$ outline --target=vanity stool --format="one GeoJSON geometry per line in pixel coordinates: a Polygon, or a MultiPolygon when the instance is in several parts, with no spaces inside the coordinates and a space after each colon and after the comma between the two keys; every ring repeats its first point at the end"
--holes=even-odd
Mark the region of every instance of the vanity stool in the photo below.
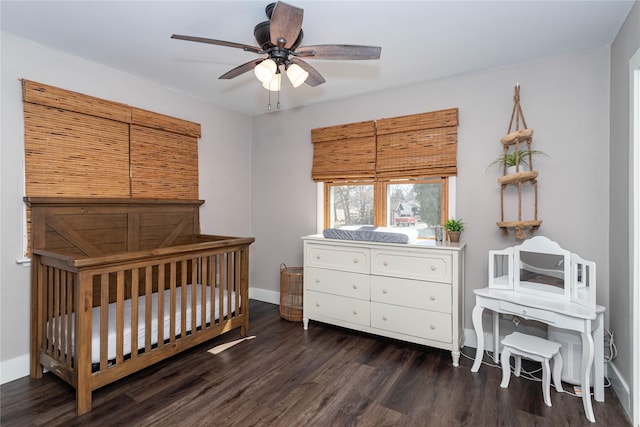
{"type": "Polygon", "coordinates": [[[515,358],[515,376],[519,377],[521,369],[521,357],[542,363],[542,386],[544,401],[547,406],[552,406],[550,396],[550,379],[549,375],[550,367],[550,359],[553,358],[553,370],[552,375],[556,391],[561,392],[563,391],[561,383],[562,359],[560,353],[561,344],[538,337],[515,332],[503,338],[502,343],[504,347],[501,355],[502,377],[501,388],[507,388],[509,383],[511,371],[510,364],[510,356],[513,354],[515,358]]]}

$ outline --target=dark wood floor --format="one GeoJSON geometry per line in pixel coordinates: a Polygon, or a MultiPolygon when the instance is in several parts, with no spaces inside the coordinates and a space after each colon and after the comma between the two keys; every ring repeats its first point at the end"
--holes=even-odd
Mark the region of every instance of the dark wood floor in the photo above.
{"type": "MultiPolygon", "coordinates": [[[[308,331],[304,331],[301,324],[280,319],[277,305],[251,301],[251,333],[256,339],[242,341],[216,355],[207,352],[213,347],[239,339],[238,331],[232,332],[94,392],[93,411],[81,417],[75,416],[75,394],[73,389],[48,372],[41,381],[25,377],[1,386],[1,426],[67,426],[71,425],[184,426],[446,426],[579,426],[583,425],[630,426],[615,395],[607,388],[605,403],[593,402],[597,424],[587,422],[580,398],[551,391],[553,407],[546,407],[543,402],[540,383],[512,377],[508,390],[500,388],[501,370],[484,365],[476,375],[470,372],[472,361],[463,357],[459,368],[453,368],[449,352],[378,338],[312,322],[308,331]]],[[[464,348],[465,354],[474,355],[473,349],[464,348]]]]}

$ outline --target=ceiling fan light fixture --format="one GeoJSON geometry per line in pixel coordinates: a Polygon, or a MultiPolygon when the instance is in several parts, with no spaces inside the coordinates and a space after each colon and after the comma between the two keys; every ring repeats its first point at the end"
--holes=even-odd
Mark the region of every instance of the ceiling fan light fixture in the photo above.
{"type": "Polygon", "coordinates": [[[266,59],[255,66],[254,71],[256,77],[260,81],[267,84],[273,80],[277,70],[277,65],[274,60],[270,59],[266,59]]]}
{"type": "Polygon", "coordinates": [[[309,73],[297,64],[292,64],[287,67],[286,72],[287,76],[294,88],[297,88],[305,82],[309,75],[309,73]]]}
{"type": "Polygon", "coordinates": [[[281,90],[281,86],[282,74],[280,73],[276,73],[273,77],[271,81],[267,82],[263,82],[262,86],[267,90],[277,92],[281,90]]]}

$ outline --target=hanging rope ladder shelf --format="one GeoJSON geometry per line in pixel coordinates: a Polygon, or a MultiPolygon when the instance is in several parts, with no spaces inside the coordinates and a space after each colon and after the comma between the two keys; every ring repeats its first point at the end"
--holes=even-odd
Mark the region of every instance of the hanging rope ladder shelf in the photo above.
{"type": "Polygon", "coordinates": [[[521,240],[526,237],[526,229],[532,234],[543,224],[537,217],[538,204],[537,171],[533,170],[531,145],[533,141],[533,129],[528,129],[520,104],[520,87],[517,83],[514,90],[514,104],[507,134],[499,140],[503,146],[503,157],[512,156],[515,160],[515,165],[510,168],[505,161],[503,165],[503,176],[497,179],[501,187],[501,220],[496,223],[504,236],[509,235],[509,229],[514,229],[516,238],[521,240]],[[518,194],[518,219],[514,221],[505,221],[505,190],[512,185],[517,186],[518,194]],[[526,182],[533,186],[534,208],[534,220],[523,220],[522,212],[523,192],[523,186],[526,182]],[[523,158],[527,161],[522,161],[521,151],[526,146],[523,158]]]}

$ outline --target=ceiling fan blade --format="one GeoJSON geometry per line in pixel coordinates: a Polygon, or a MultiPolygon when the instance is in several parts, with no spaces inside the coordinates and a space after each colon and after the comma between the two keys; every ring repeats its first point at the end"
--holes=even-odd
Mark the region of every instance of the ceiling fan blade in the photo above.
{"type": "Polygon", "coordinates": [[[305,81],[306,84],[313,87],[320,85],[326,81],[318,71],[310,65],[304,61],[300,59],[296,58],[290,58],[291,62],[297,64],[302,68],[310,74],[305,81]]]}
{"type": "Polygon", "coordinates": [[[284,48],[289,48],[294,44],[301,30],[303,18],[303,9],[295,7],[283,2],[278,1],[275,6],[271,16],[270,29],[270,38],[273,45],[278,46],[278,38],[285,38],[284,48]]]}
{"type": "Polygon", "coordinates": [[[237,43],[225,41],[206,38],[190,36],[173,34],[171,37],[172,39],[176,39],[217,45],[235,48],[237,48],[256,53],[260,53],[261,51],[258,47],[237,43]]]}
{"type": "Polygon", "coordinates": [[[381,58],[380,57],[382,47],[373,46],[353,45],[316,45],[314,46],[304,46],[299,48],[295,53],[296,56],[307,58],[333,60],[372,60],[381,58]]]}
{"type": "Polygon", "coordinates": [[[260,58],[260,59],[253,60],[239,66],[227,72],[219,77],[219,79],[231,79],[254,69],[257,64],[261,63],[264,59],[260,58]]]}

